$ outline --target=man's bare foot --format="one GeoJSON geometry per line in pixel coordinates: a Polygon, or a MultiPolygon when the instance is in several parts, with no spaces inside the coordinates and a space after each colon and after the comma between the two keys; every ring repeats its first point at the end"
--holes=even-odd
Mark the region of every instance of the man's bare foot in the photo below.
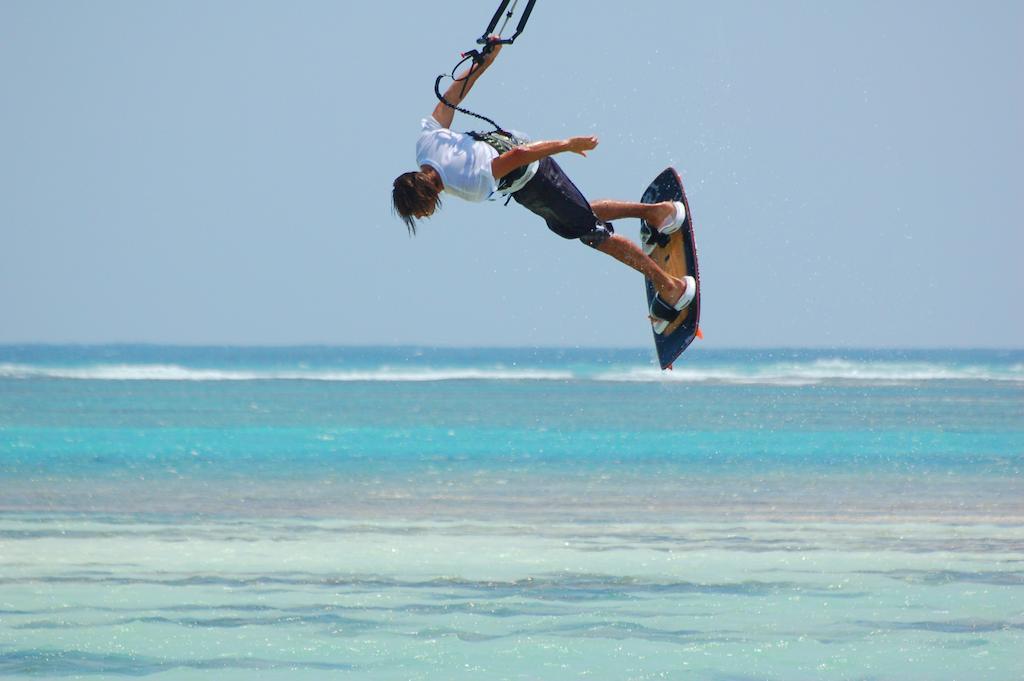
{"type": "Polygon", "coordinates": [[[665,302],[672,305],[679,301],[686,292],[687,288],[687,284],[685,280],[681,278],[677,278],[673,277],[669,286],[656,287],[658,293],[665,302]]]}
{"type": "Polygon", "coordinates": [[[650,211],[651,214],[647,220],[649,226],[659,229],[668,224],[675,216],[675,207],[672,201],[665,201],[656,204],[652,204],[650,211]]]}

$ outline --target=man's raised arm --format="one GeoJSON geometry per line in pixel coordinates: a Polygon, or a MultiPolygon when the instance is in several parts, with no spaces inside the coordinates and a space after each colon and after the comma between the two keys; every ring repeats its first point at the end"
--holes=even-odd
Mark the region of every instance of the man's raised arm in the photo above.
{"type": "MultiPolygon", "coordinates": [[[[467,69],[457,76],[455,81],[448,87],[444,94],[444,98],[453,105],[457,106],[462,102],[478,78],[489,68],[502,48],[502,44],[494,44],[492,49],[482,56],[482,60],[479,64],[474,62],[467,69]]],[[[443,102],[439,102],[435,108],[432,115],[442,127],[447,128],[451,126],[455,112],[455,110],[443,102]]]]}

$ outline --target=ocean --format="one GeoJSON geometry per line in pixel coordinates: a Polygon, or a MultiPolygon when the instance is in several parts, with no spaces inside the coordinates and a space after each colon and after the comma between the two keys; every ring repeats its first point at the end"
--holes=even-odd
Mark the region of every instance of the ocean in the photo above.
{"type": "Polygon", "coordinates": [[[0,676],[22,678],[465,680],[694,680],[733,681],[927,680],[1020,681],[1024,671],[1024,350],[689,350],[670,373],[657,371],[650,350],[95,346],[0,346],[0,676]]]}

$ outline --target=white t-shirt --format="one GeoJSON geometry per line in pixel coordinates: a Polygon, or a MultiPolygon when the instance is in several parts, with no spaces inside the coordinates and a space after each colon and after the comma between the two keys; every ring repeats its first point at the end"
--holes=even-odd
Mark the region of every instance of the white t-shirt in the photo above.
{"type": "Polygon", "coordinates": [[[498,157],[498,152],[487,143],[475,140],[470,136],[442,127],[432,116],[421,121],[422,130],[416,145],[417,165],[429,165],[438,172],[444,185],[444,190],[465,200],[477,202],[487,200],[497,188],[491,169],[491,162],[498,157]]]}
{"type": "MultiPolygon", "coordinates": [[[[492,173],[491,164],[499,155],[496,149],[485,142],[474,140],[471,136],[444,128],[432,116],[421,120],[421,133],[417,142],[417,165],[427,165],[437,170],[443,182],[445,191],[465,200],[477,202],[487,200],[497,189],[497,183],[492,173]]],[[[534,162],[527,167],[525,174],[503,193],[511,193],[523,187],[534,175],[539,164],[534,162]]],[[[526,139],[522,134],[513,132],[519,139],[526,139]]]]}

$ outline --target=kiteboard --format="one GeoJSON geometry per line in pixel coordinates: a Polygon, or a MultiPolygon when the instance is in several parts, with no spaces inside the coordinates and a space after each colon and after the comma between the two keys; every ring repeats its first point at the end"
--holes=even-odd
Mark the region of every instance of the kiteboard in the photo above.
{"type": "MultiPolygon", "coordinates": [[[[661,369],[671,369],[674,362],[697,337],[703,337],[699,327],[701,289],[696,249],[694,243],[691,212],[681,178],[674,168],[669,167],[657,176],[644,192],[641,201],[645,203],[656,203],[664,201],[681,201],[686,209],[686,218],[681,228],[670,235],[662,235],[650,256],[669,274],[675,277],[693,276],[698,284],[695,298],[662,333],[654,333],[655,346],[661,369]]],[[[645,279],[648,310],[656,292],[651,280],[645,279]]]]}

